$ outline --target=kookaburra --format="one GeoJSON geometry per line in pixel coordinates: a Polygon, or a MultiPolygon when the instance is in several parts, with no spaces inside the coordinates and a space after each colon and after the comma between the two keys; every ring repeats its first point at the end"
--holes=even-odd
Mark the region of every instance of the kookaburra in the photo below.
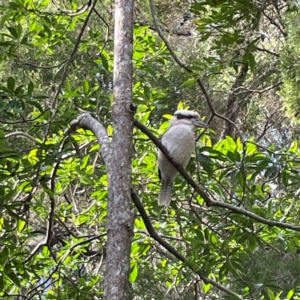
{"type": "MultiPolygon", "coordinates": [[[[195,142],[194,129],[197,127],[208,127],[208,125],[201,120],[200,116],[197,112],[186,110],[177,110],[170,122],[169,128],[162,137],[162,143],[167,149],[171,157],[180,165],[185,169],[195,148],[195,142]]],[[[159,150],[158,154],[159,174],[161,181],[161,188],[158,199],[158,205],[165,206],[170,206],[173,183],[178,173],[176,169],[169,160],[165,157],[163,153],[159,150]]]]}

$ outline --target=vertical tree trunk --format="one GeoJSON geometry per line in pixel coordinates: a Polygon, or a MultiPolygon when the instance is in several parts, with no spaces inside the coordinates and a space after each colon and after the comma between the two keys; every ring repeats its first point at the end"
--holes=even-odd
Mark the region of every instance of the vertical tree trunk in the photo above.
{"type": "MultiPolygon", "coordinates": [[[[231,120],[231,121],[236,122],[240,110],[242,105],[238,102],[241,97],[242,96],[239,97],[233,93],[232,93],[231,93],[228,98],[227,103],[227,107],[226,111],[225,116],[231,120]]],[[[232,92],[238,87],[242,85],[245,81],[247,77],[248,69],[249,68],[248,63],[245,63],[241,68],[239,73],[234,83],[231,88],[232,92]]],[[[233,137],[234,127],[231,123],[226,123],[225,128],[221,136],[221,140],[227,137],[225,136],[229,136],[233,137]]]]}
{"type": "Polygon", "coordinates": [[[133,116],[128,107],[132,100],[132,78],[133,70],[132,63],[133,41],[133,0],[115,0],[115,9],[114,62],[114,102],[112,106],[112,112],[114,132],[112,144],[112,161],[108,170],[109,182],[109,198],[108,207],[107,230],[108,236],[105,281],[105,300],[125,300],[130,299],[129,286],[130,255],[133,226],[130,191],[131,185],[131,156],[132,142],[133,116]]]}

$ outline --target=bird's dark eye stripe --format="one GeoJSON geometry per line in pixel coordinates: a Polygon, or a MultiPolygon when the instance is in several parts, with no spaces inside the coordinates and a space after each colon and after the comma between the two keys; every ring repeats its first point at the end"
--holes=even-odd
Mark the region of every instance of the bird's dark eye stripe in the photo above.
{"type": "Polygon", "coordinates": [[[177,119],[191,119],[194,117],[191,115],[187,115],[177,114],[177,119]]]}

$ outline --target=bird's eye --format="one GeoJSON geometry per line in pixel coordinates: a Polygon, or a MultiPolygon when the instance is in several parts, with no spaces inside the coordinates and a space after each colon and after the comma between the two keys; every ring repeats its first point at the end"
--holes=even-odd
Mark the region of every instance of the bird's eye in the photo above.
{"type": "Polygon", "coordinates": [[[186,115],[178,114],[177,117],[178,121],[180,119],[193,119],[193,116],[191,115],[186,115]]]}
{"type": "Polygon", "coordinates": [[[177,115],[177,119],[182,119],[186,118],[186,116],[179,114],[177,115]]]}

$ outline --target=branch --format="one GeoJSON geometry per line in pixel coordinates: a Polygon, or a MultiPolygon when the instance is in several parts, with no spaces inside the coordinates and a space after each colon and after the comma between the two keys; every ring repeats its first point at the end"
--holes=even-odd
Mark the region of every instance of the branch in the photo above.
{"type": "Polygon", "coordinates": [[[67,60],[68,59],[65,59],[61,62],[55,65],[51,66],[47,66],[37,65],[33,63],[29,62],[22,61],[17,55],[16,57],[16,61],[17,61],[22,64],[25,65],[26,65],[36,68],[45,69],[49,69],[58,68],[62,66],[67,60]]]}
{"type": "Polygon", "coordinates": [[[89,7],[92,3],[91,4],[91,0],[88,1],[88,3],[83,4],[82,7],[79,8],[75,11],[64,9],[63,9],[58,5],[62,5],[61,4],[57,5],[54,0],[52,0],[52,3],[56,8],[59,12],[67,15],[71,17],[77,16],[86,12],[89,7]]]}
{"type": "Polygon", "coordinates": [[[203,273],[201,269],[199,270],[195,270],[195,269],[191,264],[191,263],[187,261],[185,257],[180,253],[161,237],[159,236],[153,227],[149,218],[139,198],[133,189],[131,189],[131,197],[141,216],[144,222],[148,232],[150,236],[154,239],[161,245],[165,248],[178,259],[182,262],[186,264],[192,271],[199,275],[199,276],[203,281],[206,284],[210,284],[223,291],[228,294],[232,295],[238,298],[239,299],[243,299],[239,295],[230,290],[202,274],[203,273]]]}
{"type": "Polygon", "coordinates": [[[21,136],[30,140],[34,142],[34,143],[38,143],[38,141],[33,137],[27,133],[23,132],[13,132],[8,134],[7,135],[6,133],[5,138],[8,138],[16,136],[21,136]]]}
{"type": "Polygon", "coordinates": [[[272,24],[276,27],[277,27],[281,34],[286,38],[287,38],[287,34],[281,26],[273,19],[269,16],[267,14],[264,10],[263,12],[264,16],[269,20],[271,24],[272,24]]]}
{"type": "Polygon", "coordinates": [[[233,90],[232,93],[235,93],[233,94],[237,95],[250,92],[255,93],[261,94],[270,90],[276,87],[281,85],[282,84],[284,83],[282,81],[278,81],[278,82],[272,85],[260,90],[255,89],[251,89],[243,87],[239,87],[233,90]],[[245,90],[242,92],[237,93],[235,92],[239,90],[245,90]]]}
{"type": "Polygon", "coordinates": [[[105,25],[106,27],[106,31],[105,40],[99,55],[101,58],[102,53],[105,48],[107,43],[108,43],[109,34],[110,28],[108,24],[105,20],[95,8],[94,7],[94,11],[96,14],[102,21],[105,25]]]}
{"type": "Polygon", "coordinates": [[[195,190],[203,199],[207,206],[213,206],[225,208],[235,213],[244,215],[259,222],[267,225],[272,227],[274,226],[282,228],[286,228],[300,232],[300,226],[297,226],[286,223],[270,220],[260,216],[252,212],[242,208],[234,206],[234,205],[227,203],[213,200],[192,178],[186,171],[184,168],[176,163],[169,154],[167,150],[155,135],[145,126],[141,123],[135,119],[134,121],[134,125],[150,138],[153,142],[162,152],[169,160],[185,179],[195,190]]]}
{"type": "Polygon", "coordinates": [[[269,125],[269,124],[274,116],[277,112],[277,110],[274,112],[273,112],[267,120],[261,133],[255,141],[257,143],[262,139],[272,125],[269,125]]]}
{"type": "MultiPolygon", "coordinates": [[[[36,117],[32,119],[25,119],[23,118],[15,121],[11,121],[1,120],[0,118],[0,123],[7,124],[16,124],[23,123],[32,122],[38,119],[43,115],[50,109],[49,108],[45,109],[41,114],[36,117]]],[[[49,123],[44,123],[41,125],[34,125],[37,126],[45,126],[49,123]]]]}
{"type": "Polygon", "coordinates": [[[267,49],[258,47],[259,46],[255,46],[255,49],[259,51],[265,52],[278,58],[281,56],[277,53],[267,49]]]}
{"type": "Polygon", "coordinates": [[[75,119],[70,122],[70,128],[66,131],[66,135],[74,131],[79,127],[80,128],[87,129],[92,131],[96,137],[98,141],[101,146],[100,152],[101,152],[103,159],[106,165],[106,167],[108,166],[108,162],[111,161],[111,156],[112,150],[110,141],[106,130],[102,124],[91,116],[89,113],[84,113],[80,115],[75,119]]]}

